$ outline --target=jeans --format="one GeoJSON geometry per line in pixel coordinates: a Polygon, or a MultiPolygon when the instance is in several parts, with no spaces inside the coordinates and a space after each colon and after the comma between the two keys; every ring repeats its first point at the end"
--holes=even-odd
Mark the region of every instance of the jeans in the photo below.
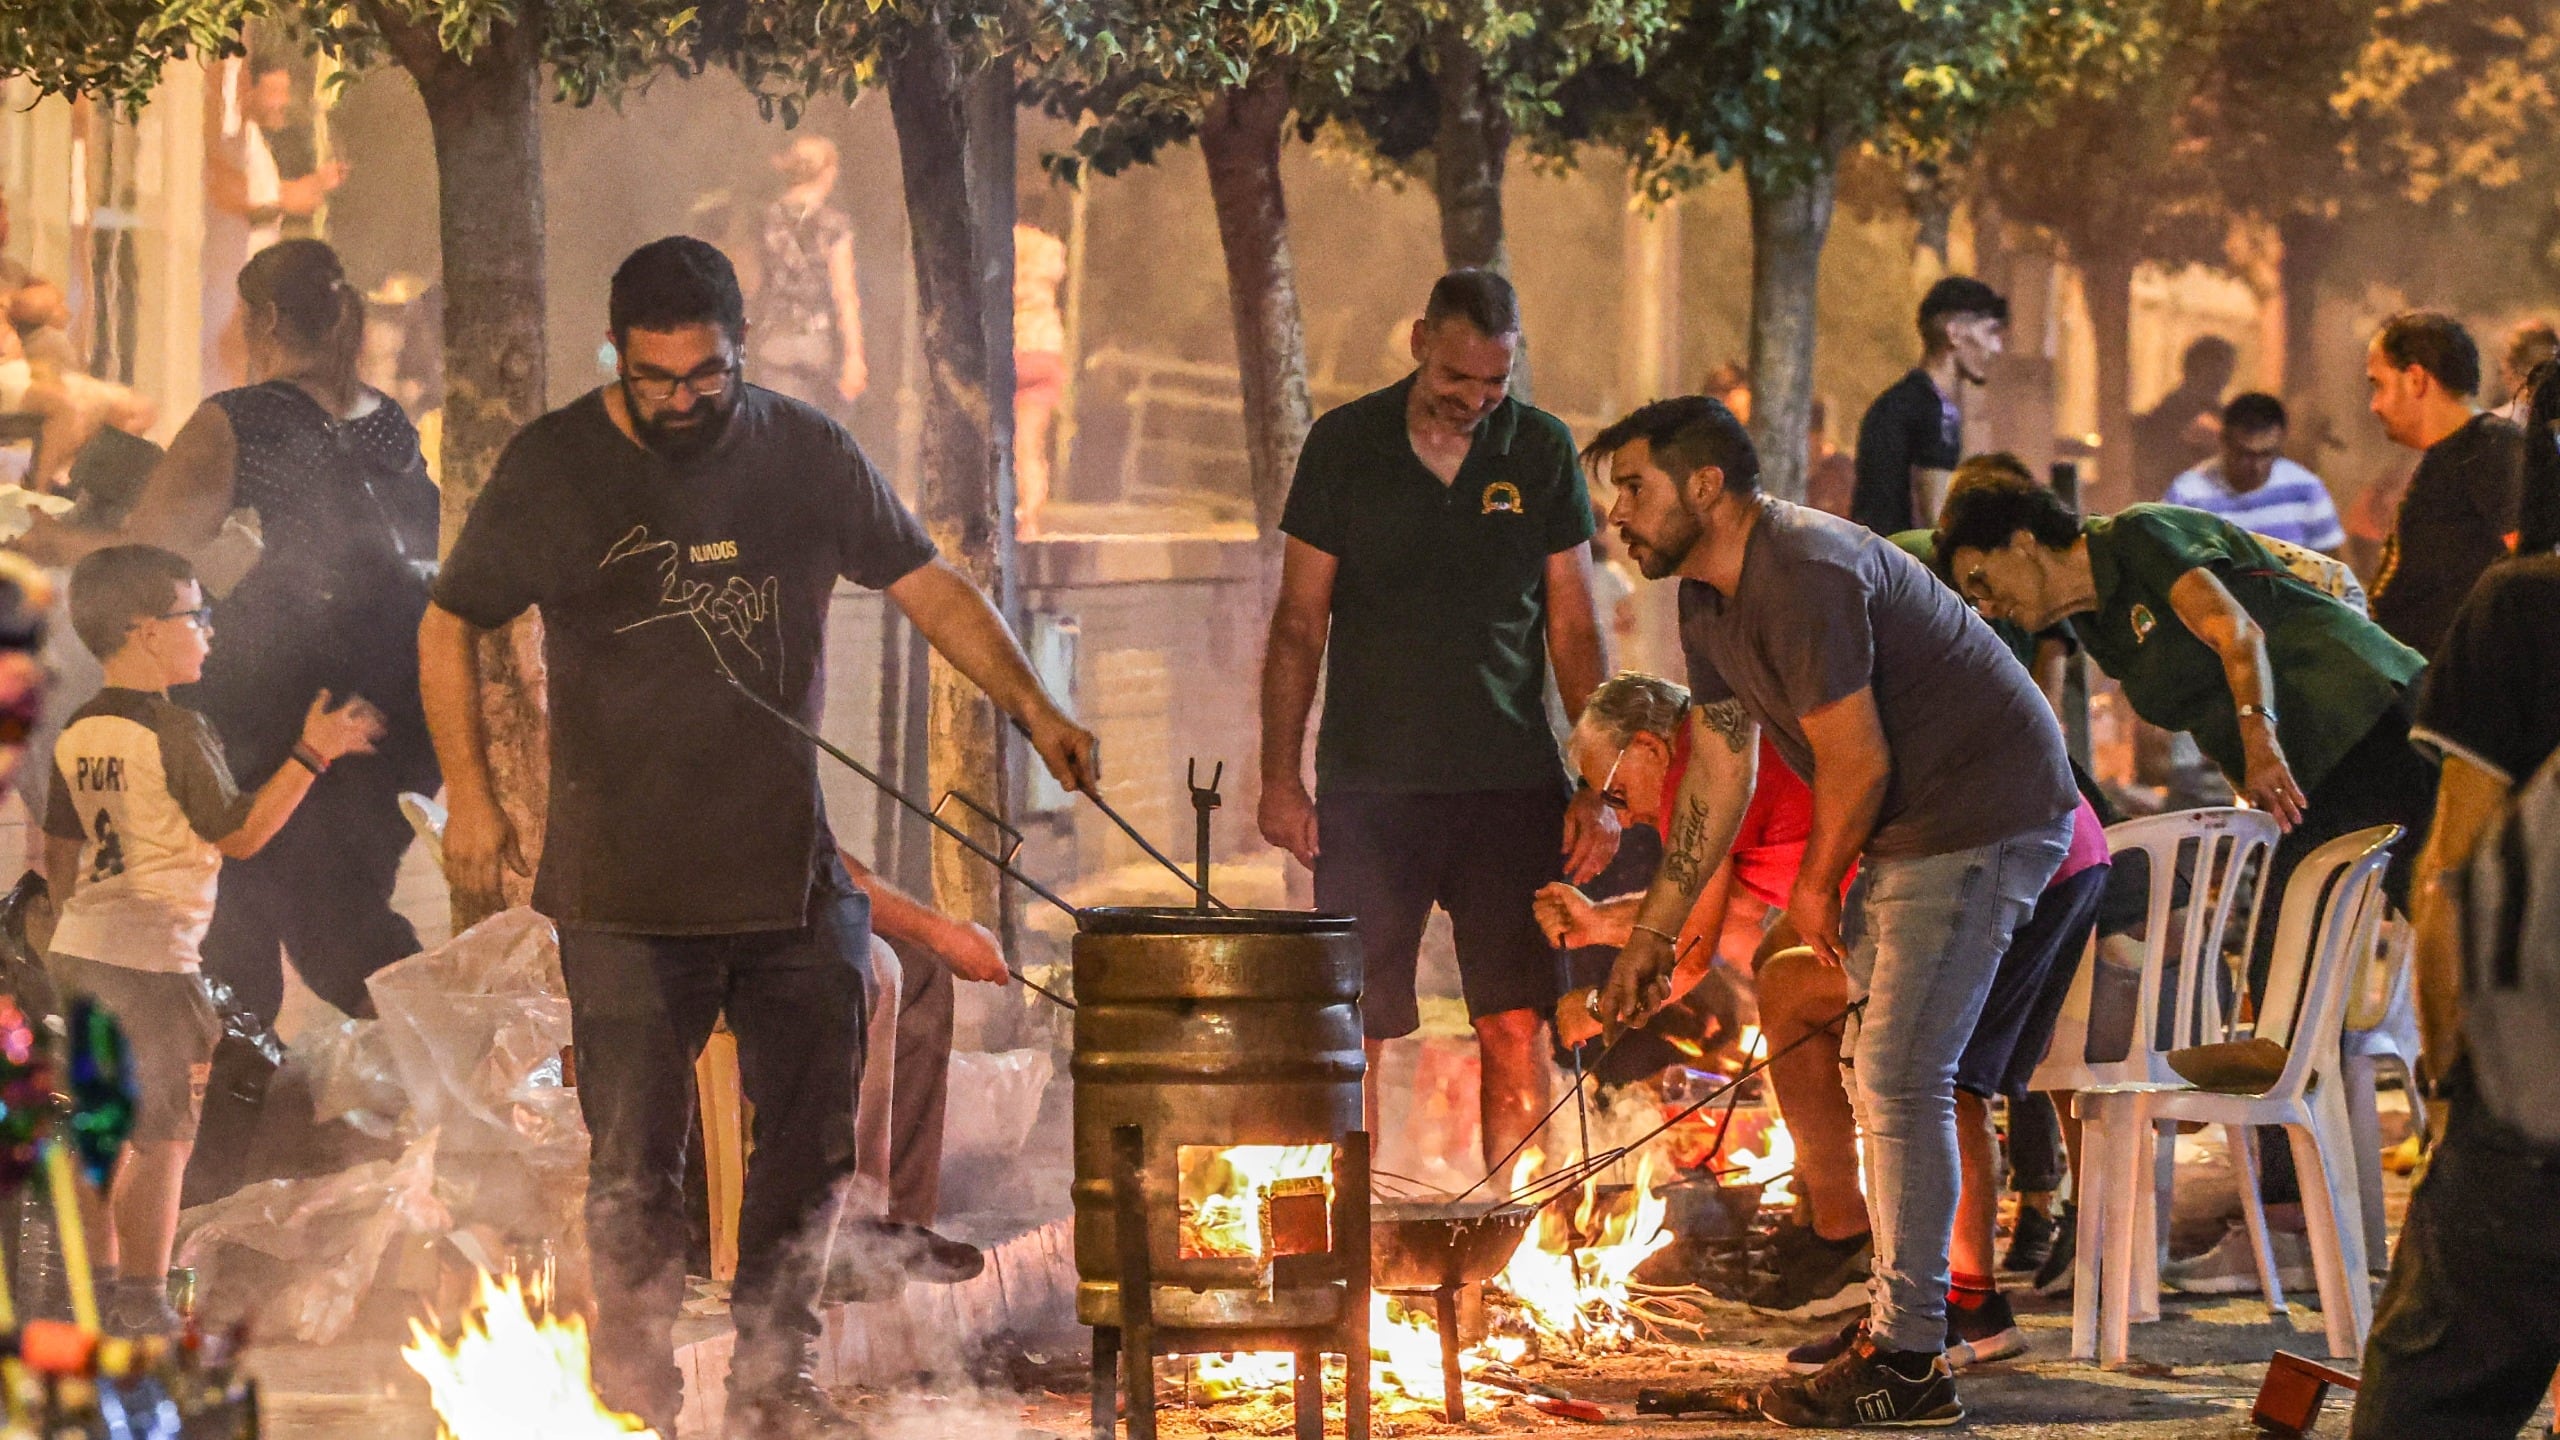
{"type": "Polygon", "coordinates": [[[2477,1099],[2459,1093],[2447,1096],[2448,1126],[2414,1195],[2367,1343],[2349,1434],[2361,1440],[2514,1440],[2547,1392],[2560,1359],[2560,1231],[2551,1222],[2560,1212],[2560,1154],[2535,1150],[2481,1109],[2477,1099]]]}
{"type": "Polygon", "coordinates": [[[596,1382],[607,1403],[663,1424],[682,1402],[670,1339],[684,1289],[685,1154],[697,1107],[692,1066],[723,1013],[737,1041],[742,1092],[753,1111],[752,1150],[745,1178],[732,1309],[737,1335],[731,1374],[732,1392],[751,1391],[803,1366],[819,1327],[816,1305],[842,1183],[854,1170],[857,1077],[864,1057],[862,964],[869,947],[869,903],[856,893],[813,896],[811,922],[795,930],[709,936],[640,935],[577,929],[561,931],[561,959],[571,1004],[580,1103],[592,1144],[586,1212],[597,1310],[594,1344],[596,1382]]]}
{"type": "Polygon", "coordinates": [[[1944,1348],[1949,1245],[1960,1183],[1953,1094],[1957,1063],[1968,1042],[2001,958],[2066,853],[2073,823],[2068,813],[1994,844],[1933,856],[1865,861],[1851,890],[1844,927],[1850,995],[1867,1003],[1850,1024],[1843,1048],[1847,1085],[1859,1122],[1875,1251],[1870,1330],[1877,1344],[1889,1350],[1937,1353],[1944,1348]]]}

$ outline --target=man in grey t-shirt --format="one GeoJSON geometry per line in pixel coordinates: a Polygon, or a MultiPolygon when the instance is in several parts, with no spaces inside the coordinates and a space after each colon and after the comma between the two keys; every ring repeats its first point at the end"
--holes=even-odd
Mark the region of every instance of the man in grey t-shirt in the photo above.
{"type": "Polygon", "coordinates": [[[1718,400],[1693,396],[1649,404],[1601,433],[1585,458],[1606,462],[1617,492],[1609,517],[1648,578],[1681,577],[1682,638],[1690,669],[1693,759],[1668,820],[1664,859],[1599,1005],[1607,1022],[1633,1024],[1659,1003],[1676,961],[1672,939],[1734,838],[1753,787],[1759,727],[1813,789],[1813,827],[1786,916],[1821,959],[1842,965],[1860,1005],[1842,1046],[1863,1143],[1876,1271],[1865,1335],[1817,1375],[1766,1387],[1758,1399],[1764,1416],[1783,1425],[1823,1427],[1949,1423],[1963,1415],[1943,1353],[1949,1243],[1958,1188],[1952,1080],[2003,951],[2066,853],[2076,798],[2057,722],[2027,674],[1963,602],[1904,552],[1856,525],[1759,494],[1757,454],[1740,424],[1718,400]],[[1858,865],[1844,920],[1841,882],[1858,865]]]}

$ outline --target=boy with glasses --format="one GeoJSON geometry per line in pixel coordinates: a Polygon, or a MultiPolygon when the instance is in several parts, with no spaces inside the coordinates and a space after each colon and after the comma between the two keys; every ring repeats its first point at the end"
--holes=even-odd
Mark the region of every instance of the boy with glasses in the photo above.
{"type": "Polygon", "coordinates": [[[199,681],[212,640],[210,611],[188,561],[156,546],[126,545],[96,550],[77,565],[69,585],[72,627],[104,667],[105,688],[72,716],[55,747],[51,799],[45,814],[46,870],[61,905],[47,964],[65,995],[88,995],[117,1018],[127,1034],[138,1095],[137,1122],[110,1187],[103,1259],[111,1275],[101,1319],[110,1334],[170,1333],[179,1326],[165,1294],[182,1178],[193,1142],[219,1026],[199,973],[199,947],[212,917],[222,861],[255,855],[281,829],[335,760],[371,751],[383,732],[382,716],[365,700],[317,695],[289,759],[252,794],[238,790],[210,722],[168,699],[168,688],[199,681]]]}

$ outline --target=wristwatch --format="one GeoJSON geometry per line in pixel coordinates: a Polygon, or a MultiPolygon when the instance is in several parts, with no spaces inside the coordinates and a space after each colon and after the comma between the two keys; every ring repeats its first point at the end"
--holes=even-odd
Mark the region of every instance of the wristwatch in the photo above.
{"type": "Polygon", "coordinates": [[[2271,728],[2278,724],[2277,713],[2271,708],[2255,704],[2242,704],[2237,707],[2237,716],[2244,720],[2253,716],[2263,718],[2271,728]]]}

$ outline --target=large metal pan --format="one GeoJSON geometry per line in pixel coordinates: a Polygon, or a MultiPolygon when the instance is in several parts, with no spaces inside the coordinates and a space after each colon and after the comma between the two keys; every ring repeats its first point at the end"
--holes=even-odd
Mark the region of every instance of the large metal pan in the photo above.
{"type": "Polygon", "coordinates": [[[1379,1290],[1412,1291],[1479,1283],[1500,1274],[1518,1248],[1536,1214],[1530,1207],[1492,1200],[1451,1203],[1422,1201],[1377,1202],[1372,1205],[1372,1285],[1379,1290]]]}

